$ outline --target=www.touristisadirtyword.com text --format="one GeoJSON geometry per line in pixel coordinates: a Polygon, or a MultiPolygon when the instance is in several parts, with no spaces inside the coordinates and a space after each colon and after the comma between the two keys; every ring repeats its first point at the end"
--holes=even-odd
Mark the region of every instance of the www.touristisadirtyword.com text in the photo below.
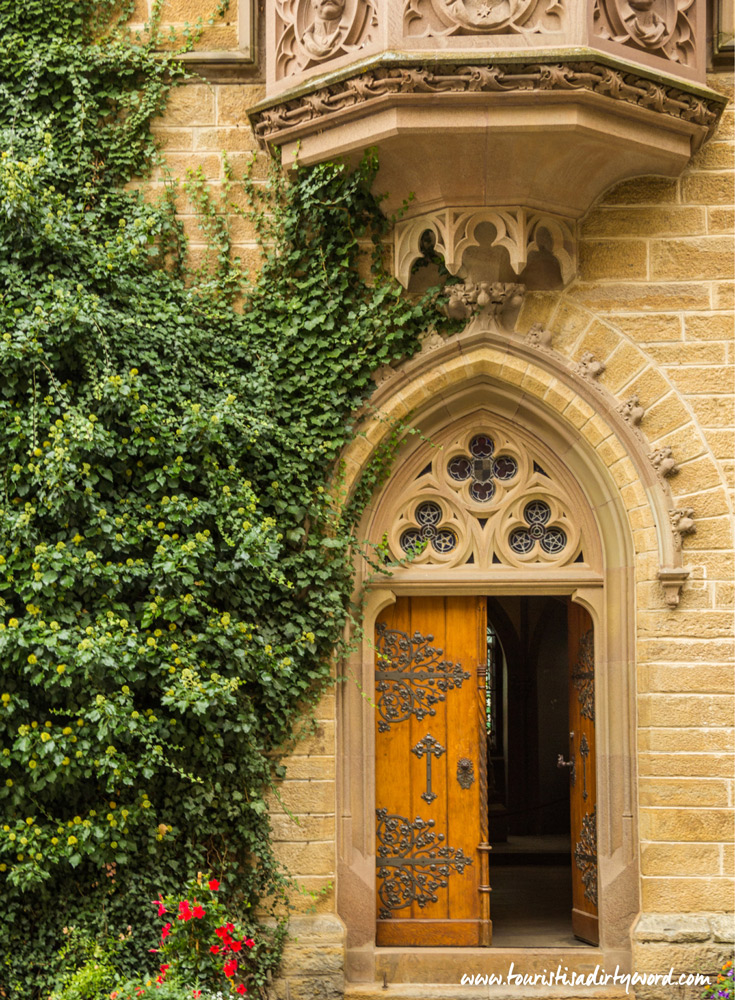
{"type": "Polygon", "coordinates": [[[710,984],[710,978],[706,974],[686,972],[677,974],[672,967],[665,973],[654,973],[622,972],[617,965],[615,971],[608,973],[598,965],[591,972],[575,972],[559,965],[556,970],[544,970],[540,972],[524,973],[516,970],[515,963],[511,962],[505,975],[484,973],[476,974],[464,973],[460,981],[461,985],[490,986],[603,986],[616,985],[624,987],[627,994],[636,986],[659,986],[691,985],[705,987],[710,984]]]}

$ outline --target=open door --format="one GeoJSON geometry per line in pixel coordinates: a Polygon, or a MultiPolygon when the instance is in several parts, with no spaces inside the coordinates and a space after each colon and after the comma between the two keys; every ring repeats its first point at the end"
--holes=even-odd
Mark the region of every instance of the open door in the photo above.
{"type": "Polygon", "coordinates": [[[569,678],[569,762],[559,762],[569,768],[573,899],[572,924],[574,936],[593,945],[599,944],[596,807],[594,650],[594,634],[591,617],[584,608],[570,601],[568,605],[569,678]]]}
{"type": "Polygon", "coordinates": [[[491,941],[490,903],[487,869],[487,783],[485,705],[486,603],[485,597],[402,597],[382,614],[376,626],[375,644],[376,662],[376,844],[377,944],[393,946],[488,946],[491,941]]]}

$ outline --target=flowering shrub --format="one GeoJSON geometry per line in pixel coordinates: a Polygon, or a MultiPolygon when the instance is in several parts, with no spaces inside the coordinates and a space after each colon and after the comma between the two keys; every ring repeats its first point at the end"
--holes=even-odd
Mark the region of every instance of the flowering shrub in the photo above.
{"type": "Polygon", "coordinates": [[[716,982],[710,985],[701,996],[706,1000],[735,1000],[735,967],[732,960],[726,962],[718,976],[716,982]]]}

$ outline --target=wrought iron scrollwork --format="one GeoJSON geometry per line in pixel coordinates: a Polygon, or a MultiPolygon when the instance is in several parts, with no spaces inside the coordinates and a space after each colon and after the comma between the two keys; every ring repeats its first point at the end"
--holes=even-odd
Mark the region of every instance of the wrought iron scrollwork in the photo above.
{"type": "Polygon", "coordinates": [[[434,705],[445,700],[446,692],[459,688],[471,675],[458,663],[441,659],[444,650],[432,646],[433,635],[424,636],[416,631],[412,637],[402,631],[390,629],[383,623],[376,625],[376,689],[378,693],[377,707],[379,715],[378,732],[389,732],[392,724],[403,722],[413,716],[419,721],[436,714],[434,705]]]}
{"type": "Polygon", "coordinates": [[[406,817],[390,813],[385,809],[377,809],[377,874],[379,881],[380,919],[390,919],[394,913],[415,903],[422,909],[428,904],[437,902],[436,890],[447,887],[449,875],[454,871],[461,873],[473,862],[461,849],[444,845],[444,834],[433,831],[434,821],[418,817],[412,822],[406,817]]]}
{"type": "Polygon", "coordinates": [[[581,715],[593,722],[595,718],[594,701],[594,653],[593,630],[589,629],[580,640],[577,660],[572,675],[572,681],[578,693],[578,698],[581,708],[581,715]]]}
{"type": "Polygon", "coordinates": [[[575,846],[574,857],[576,865],[582,876],[582,881],[585,887],[584,896],[596,906],[598,901],[597,876],[596,812],[596,806],[593,812],[584,816],[580,839],[575,846]]]}

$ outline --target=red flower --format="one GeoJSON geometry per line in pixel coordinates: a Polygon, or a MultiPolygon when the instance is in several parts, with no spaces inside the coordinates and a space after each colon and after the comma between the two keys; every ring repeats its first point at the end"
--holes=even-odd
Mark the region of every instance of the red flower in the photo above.
{"type": "Polygon", "coordinates": [[[193,915],[190,908],[190,904],[188,900],[185,900],[179,903],[179,914],[177,919],[185,921],[192,919],[193,915]]]}
{"type": "Polygon", "coordinates": [[[209,889],[212,891],[217,891],[220,886],[220,882],[215,879],[211,879],[208,883],[209,889]]]}
{"type": "Polygon", "coordinates": [[[223,926],[216,929],[215,933],[218,937],[223,938],[227,936],[227,927],[223,926]]]}
{"type": "Polygon", "coordinates": [[[223,968],[224,973],[227,978],[233,975],[237,969],[238,965],[238,961],[234,959],[230,959],[225,961],[223,968]]]}
{"type": "Polygon", "coordinates": [[[201,997],[202,992],[203,991],[194,989],[192,993],[193,997],[197,998],[201,997]]]}
{"type": "Polygon", "coordinates": [[[170,966],[167,964],[165,964],[160,966],[160,971],[165,974],[166,972],[170,966]]]}
{"type": "Polygon", "coordinates": [[[242,984],[241,984],[236,987],[235,992],[242,995],[246,993],[247,992],[247,988],[242,984]]]}
{"type": "Polygon", "coordinates": [[[231,934],[234,930],[234,924],[228,922],[225,926],[227,931],[231,934]]]}
{"type": "Polygon", "coordinates": [[[218,954],[220,950],[220,946],[216,945],[211,945],[209,951],[213,954],[218,954]]]}
{"type": "Polygon", "coordinates": [[[253,948],[255,943],[253,939],[249,938],[245,938],[243,942],[246,946],[247,948],[251,949],[253,948]]]}
{"type": "Polygon", "coordinates": [[[163,941],[170,934],[171,922],[165,924],[162,930],[161,937],[163,941]]]}
{"type": "Polygon", "coordinates": [[[200,919],[205,916],[205,912],[204,908],[200,905],[196,905],[193,910],[193,917],[200,919]]]}
{"type": "Polygon", "coordinates": [[[161,898],[151,902],[151,904],[158,907],[158,915],[160,916],[166,913],[166,908],[161,898]]]}

